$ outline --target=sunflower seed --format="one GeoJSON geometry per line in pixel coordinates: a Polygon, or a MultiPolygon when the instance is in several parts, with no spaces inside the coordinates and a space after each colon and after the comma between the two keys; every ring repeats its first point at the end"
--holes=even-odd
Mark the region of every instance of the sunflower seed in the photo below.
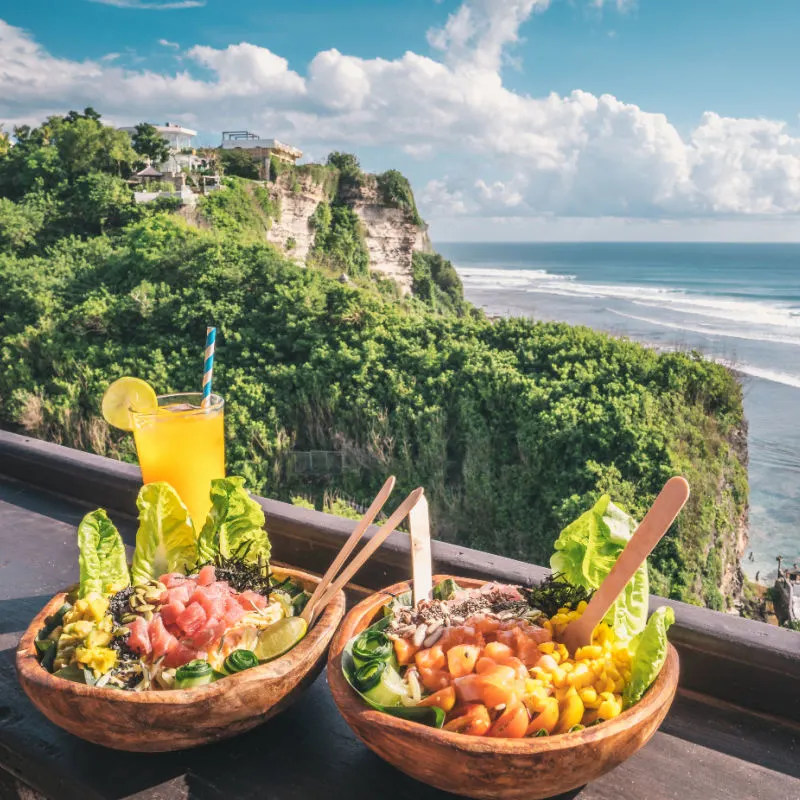
{"type": "Polygon", "coordinates": [[[151,587],[146,590],[144,597],[150,603],[160,602],[162,591],[155,587],[151,587]]]}
{"type": "Polygon", "coordinates": [[[425,623],[421,623],[417,628],[414,635],[413,641],[415,646],[421,647],[425,638],[427,629],[427,625],[425,623]]]}
{"type": "Polygon", "coordinates": [[[444,630],[440,625],[434,632],[428,635],[425,639],[423,644],[426,649],[432,646],[440,639],[443,634],[444,630]]]}

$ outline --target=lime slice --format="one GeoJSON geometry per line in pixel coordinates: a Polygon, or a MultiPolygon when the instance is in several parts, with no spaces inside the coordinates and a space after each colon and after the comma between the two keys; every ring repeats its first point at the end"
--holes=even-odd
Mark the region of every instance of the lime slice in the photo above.
{"type": "Polygon", "coordinates": [[[302,617],[289,617],[281,619],[263,631],[260,635],[255,651],[260,661],[267,661],[275,659],[292,649],[305,635],[307,631],[307,623],[302,617]]]}
{"type": "Polygon", "coordinates": [[[132,430],[131,410],[139,412],[155,411],[158,407],[156,394],[151,386],[141,379],[130,377],[122,377],[111,384],[106,391],[102,400],[102,413],[105,420],[111,425],[117,428],[128,431],[132,430]]]}

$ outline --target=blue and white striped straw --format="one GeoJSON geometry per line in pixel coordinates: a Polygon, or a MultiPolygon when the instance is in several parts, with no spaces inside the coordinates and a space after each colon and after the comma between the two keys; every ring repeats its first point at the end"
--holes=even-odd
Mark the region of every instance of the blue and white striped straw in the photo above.
{"type": "Polygon", "coordinates": [[[207,327],[207,331],[204,366],[202,389],[202,407],[207,407],[211,404],[212,381],[215,344],[216,327],[207,327]]]}

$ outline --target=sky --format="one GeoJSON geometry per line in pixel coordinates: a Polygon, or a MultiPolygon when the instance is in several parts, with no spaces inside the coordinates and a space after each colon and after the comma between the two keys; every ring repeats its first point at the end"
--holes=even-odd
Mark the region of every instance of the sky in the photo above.
{"type": "Polygon", "coordinates": [[[800,9],[796,0],[419,0],[256,0],[242,5],[219,0],[0,0],[0,121],[5,128],[91,105],[111,124],[178,121],[197,130],[199,144],[218,144],[222,130],[246,129],[302,148],[305,160],[321,160],[333,149],[355,152],[368,172],[396,168],[408,175],[434,241],[565,241],[569,240],[800,241],[800,62],[795,55],[800,9]]]}

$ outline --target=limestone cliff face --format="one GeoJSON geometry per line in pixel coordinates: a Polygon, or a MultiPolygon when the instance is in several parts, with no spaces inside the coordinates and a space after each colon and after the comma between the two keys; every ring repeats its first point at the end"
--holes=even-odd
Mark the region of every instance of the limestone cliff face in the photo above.
{"type": "MultiPolygon", "coordinates": [[[[410,292],[412,283],[412,256],[414,251],[431,252],[431,247],[426,225],[415,224],[404,210],[386,205],[381,199],[374,176],[366,176],[363,185],[347,190],[342,198],[351,207],[361,220],[370,261],[370,269],[396,281],[404,294],[410,292]]],[[[280,219],[274,222],[267,236],[268,240],[284,249],[287,255],[298,261],[305,261],[314,243],[315,232],[309,222],[319,203],[331,201],[330,188],[316,181],[313,175],[288,173],[279,177],[270,187],[271,196],[280,202],[280,219]]]]}
{"type": "Polygon", "coordinates": [[[314,242],[314,232],[308,221],[320,203],[328,200],[324,185],[315,182],[311,174],[295,177],[289,175],[281,176],[271,187],[270,192],[273,198],[280,202],[280,217],[274,221],[267,235],[268,240],[284,249],[291,258],[304,262],[314,242]]]}

